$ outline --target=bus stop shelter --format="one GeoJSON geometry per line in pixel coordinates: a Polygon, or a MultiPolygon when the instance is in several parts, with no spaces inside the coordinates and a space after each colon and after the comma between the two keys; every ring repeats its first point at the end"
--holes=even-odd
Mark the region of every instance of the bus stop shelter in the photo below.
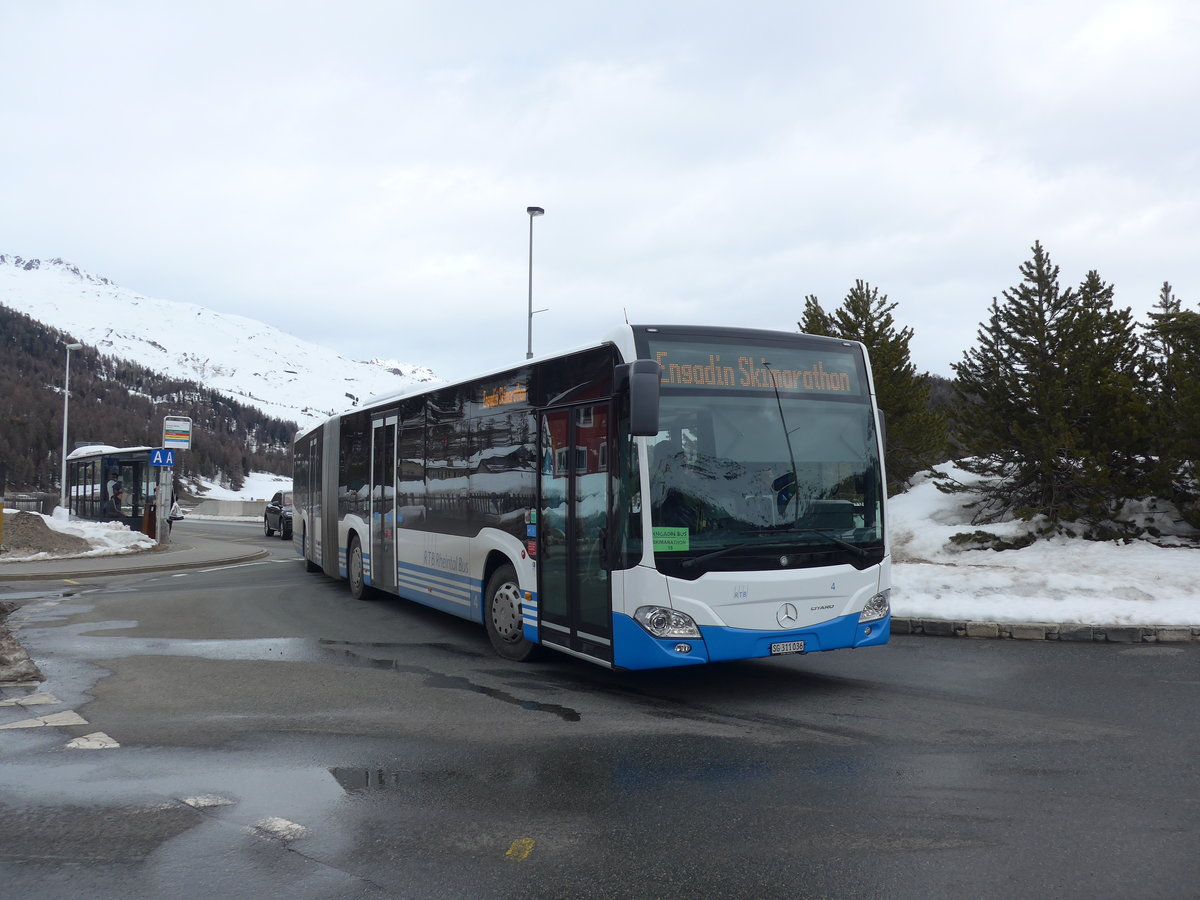
{"type": "Polygon", "coordinates": [[[111,520],[123,522],[132,529],[156,537],[156,494],[162,467],[151,464],[151,456],[158,449],[144,446],[120,448],[103,445],[78,447],[67,456],[67,501],[70,514],[79,518],[97,521],[111,520]],[[105,510],[114,487],[119,482],[123,495],[119,516],[106,514],[105,510]]]}

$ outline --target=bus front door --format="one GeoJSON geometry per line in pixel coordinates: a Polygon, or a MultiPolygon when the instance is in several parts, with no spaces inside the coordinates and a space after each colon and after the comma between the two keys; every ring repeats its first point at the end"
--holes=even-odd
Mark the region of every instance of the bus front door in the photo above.
{"type": "Polygon", "coordinates": [[[540,450],[539,507],[536,526],[539,585],[539,633],[543,643],[555,645],[580,656],[611,663],[613,658],[610,580],[606,566],[605,540],[608,533],[610,420],[609,403],[545,411],[539,417],[540,450]]]}
{"type": "Polygon", "coordinates": [[[398,417],[394,416],[373,420],[371,484],[371,525],[370,568],[371,586],[394,593],[397,588],[397,580],[395,528],[396,522],[395,499],[396,438],[398,417]]]}

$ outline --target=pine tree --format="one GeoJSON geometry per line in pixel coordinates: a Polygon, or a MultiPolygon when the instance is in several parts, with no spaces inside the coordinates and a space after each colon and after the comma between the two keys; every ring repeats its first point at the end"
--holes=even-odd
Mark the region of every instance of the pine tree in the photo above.
{"type": "Polygon", "coordinates": [[[832,318],[821,306],[816,296],[811,294],[805,296],[805,305],[802,320],[798,323],[802,333],[824,336],[835,336],[834,325],[832,318]]]}
{"type": "Polygon", "coordinates": [[[1190,524],[1200,529],[1200,313],[1184,310],[1179,300],[1175,298],[1168,283],[1164,282],[1158,303],[1151,315],[1146,338],[1148,379],[1153,385],[1150,423],[1156,436],[1154,482],[1158,494],[1172,500],[1190,524]]]}
{"type": "Polygon", "coordinates": [[[897,330],[892,312],[898,305],[860,278],[848,293],[841,306],[831,314],[825,312],[814,295],[807,295],[803,319],[799,322],[801,331],[863,342],[868,349],[879,407],[886,415],[886,465],[889,494],[905,490],[914,474],[938,462],[948,440],[945,414],[930,407],[930,376],[918,374],[910,359],[909,345],[914,332],[910,327],[897,330]]]}
{"type": "Polygon", "coordinates": [[[1072,521],[1084,520],[1096,527],[1112,519],[1122,501],[1145,490],[1140,465],[1145,447],[1145,403],[1138,393],[1139,346],[1129,311],[1113,309],[1113,291],[1093,270],[1077,290],[1059,288],[1059,271],[1038,241],[1033,247],[1033,258],[1021,265],[1022,282],[992,301],[989,321],[979,329],[977,346],[966,352],[963,361],[955,365],[960,399],[961,440],[971,457],[960,465],[983,477],[977,520],[990,521],[1008,511],[1025,520],[1044,515],[1053,531],[1072,521]]]}
{"type": "Polygon", "coordinates": [[[1175,424],[1179,418],[1180,365],[1187,357],[1179,355],[1176,345],[1181,337],[1177,332],[1178,316],[1183,309],[1169,282],[1163,282],[1158,299],[1149,316],[1150,322],[1146,327],[1144,341],[1145,352],[1144,365],[1145,378],[1151,389],[1150,411],[1152,428],[1158,437],[1152,450],[1154,465],[1151,479],[1158,496],[1171,497],[1175,494],[1175,479],[1182,458],[1175,444],[1175,424]]]}
{"type": "Polygon", "coordinates": [[[1114,290],[1094,270],[1088,272],[1078,290],[1079,304],[1076,323],[1078,342],[1074,356],[1068,362],[1071,377],[1078,390],[1067,413],[1078,432],[1090,481],[1081,481],[1080,488],[1090,494],[1090,515],[1115,514],[1121,500],[1144,495],[1150,490],[1147,461],[1152,445],[1149,417],[1149,397],[1143,385],[1143,351],[1130,310],[1114,307],[1114,290]]]}
{"type": "Polygon", "coordinates": [[[1147,330],[1144,342],[1149,376],[1159,385],[1169,358],[1174,350],[1169,335],[1161,332],[1156,326],[1169,319],[1180,312],[1182,308],[1181,301],[1175,297],[1172,287],[1169,282],[1163,281],[1158,300],[1150,314],[1151,323],[1147,330]]]}

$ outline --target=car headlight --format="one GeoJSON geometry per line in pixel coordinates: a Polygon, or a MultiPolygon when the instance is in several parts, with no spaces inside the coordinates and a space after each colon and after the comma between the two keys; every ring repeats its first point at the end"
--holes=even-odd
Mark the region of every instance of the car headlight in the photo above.
{"type": "Polygon", "coordinates": [[[701,638],[700,632],[694,620],[686,614],[672,609],[655,606],[645,606],[637,609],[634,615],[635,620],[652,635],[659,638],[701,638]]]}
{"type": "Polygon", "coordinates": [[[873,622],[884,618],[890,613],[890,596],[891,590],[887,589],[873,596],[868,600],[859,616],[859,624],[873,622]]]}

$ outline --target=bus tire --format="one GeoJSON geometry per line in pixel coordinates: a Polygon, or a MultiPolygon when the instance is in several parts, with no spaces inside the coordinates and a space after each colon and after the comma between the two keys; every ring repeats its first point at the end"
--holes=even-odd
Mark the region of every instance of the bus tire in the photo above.
{"type": "Polygon", "coordinates": [[[347,556],[347,572],[351,596],[355,599],[366,599],[368,591],[365,581],[365,575],[362,550],[359,539],[355,536],[351,538],[347,556]]]}
{"type": "Polygon", "coordinates": [[[302,531],[301,544],[301,552],[304,557],[306,572],[313,573],[323,571],[321,566],[308,557],[309,549],[307,539],[307,533],[306,528],[302,531]]]}
{"type": "Polygon", "coordinates": [[[522,596],[515,569],[510,565],[503,565],[489,579],[484,595],[484,620],[489,639],[497,653],[505,659],[521,662],[535,657],[539,647],[524,637],[520,605],[522,596]]]}

